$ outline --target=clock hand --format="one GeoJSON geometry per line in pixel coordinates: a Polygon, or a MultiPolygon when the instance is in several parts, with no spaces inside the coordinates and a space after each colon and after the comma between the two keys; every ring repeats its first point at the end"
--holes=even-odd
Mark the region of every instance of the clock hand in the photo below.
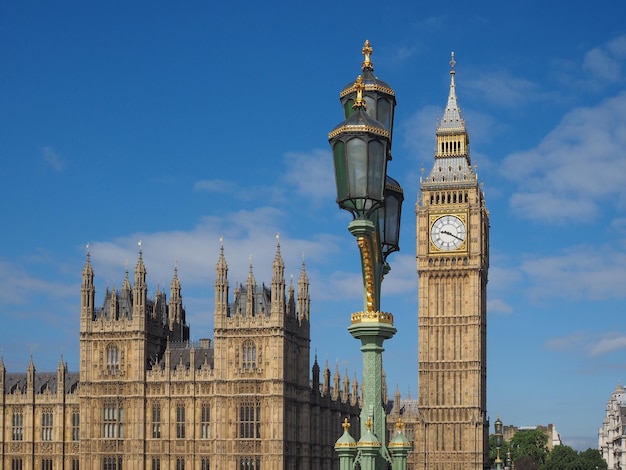
{"type": "Polygon", "coordinates": [[[461,241],[463,241],[463,239],[459,237],[458,236],[451,233],[452,232],[442,230],[441,233],[444,234],[449,235],[461,241]]]}

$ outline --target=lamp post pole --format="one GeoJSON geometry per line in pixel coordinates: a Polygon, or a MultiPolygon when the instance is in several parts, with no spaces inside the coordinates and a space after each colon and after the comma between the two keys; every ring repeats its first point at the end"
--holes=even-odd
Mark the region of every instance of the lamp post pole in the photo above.
{"type": "Polygon", "coordinates": [[[505,460],[505,464],[504,469],[507,470],[512,470],[512,465],[511,452],[508,448],[505,460]]]}
{"type": "MultiPolygon", "coordinates": [[[[346,119],[330,132],[329,141],[332,148],[337,188],[337,202],[341,208],[351,212],[354,217],[347,228],[356,239],[360,251],[363,285],[364,307],[362,311],[352,314],[348,330],[353,337],[361,341],[361,350],[363,354],[363,396],[360,420],[360,439],[357,443],[353,466],[358,462],[362,470],[383,470],[394,460],[386,444],[386,418],[383,401],[382,362],[383,342],[394,335],[393,315],[380,311],[380,294],[383,277],[390,269],[386,261],[387,256],[398,249],[401,207],[403,195],[400,185],[387,175],[387,163],[391,158],[391,139],[395,101],[393,90],[374,76],[370,57],[372,50],[367,40],[364,46],[363,74],[343,91],[341,97],[346,119]]],[[[399,438],[395,440],[392,452],[405,455],[408,442],[403,437],[400,425],[398,429],[399,438]]],[[[338,441],[336,448],[346,449],[347,445],[338,441]]]]}
{"type": "Polygon", "coordinates": [[[502,460],[500,455],[500,451],[503,443],[503,437],[502,428],[503,424],[499,417],[498,417],[494,424],[495,428],[495,437],[497,452],[497,456],[495,462],[497,470],[502,470],[502,460]]]}

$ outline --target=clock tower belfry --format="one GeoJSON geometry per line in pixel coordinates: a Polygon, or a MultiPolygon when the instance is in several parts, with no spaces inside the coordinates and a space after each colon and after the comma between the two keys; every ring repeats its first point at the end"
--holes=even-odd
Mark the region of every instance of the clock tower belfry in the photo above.
{"type": "Polygon", "coordinates": [[[485,204],[483,192],[471,164],[469,152],[469,136],[457,102],[455,79],[455,60],[452,52],[450,90],[446,108],[436,130],[437,145],[432,170],[421,181],[421,190],[416,209],[416,243],[418,282],[418,421],[415,431],[415,468],[481,470],[488,467],[488,439],[489,425],[486,414],[486,291],[489,260],[489,214],[485,204]]]}

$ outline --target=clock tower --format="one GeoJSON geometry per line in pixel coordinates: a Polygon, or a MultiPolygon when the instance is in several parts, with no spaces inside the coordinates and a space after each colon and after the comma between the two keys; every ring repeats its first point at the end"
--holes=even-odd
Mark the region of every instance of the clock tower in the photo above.
{"type": "Polygon", "coordinates": [[[437,141],[432,170],[421,181],[421,191],[416,210],[416,244],[418,280],[418,420],[415,430],[415,469],[471,469],[480,470],[488,468],[488,439],[489,425],[486,414],[486,293],[489,258],[489,215],[482,190],[471,164],[469,149],[469,136],[457,102],[455,83],[455,60],[452,52],[450,90],[446,108],[436,130],[437,141]]]}

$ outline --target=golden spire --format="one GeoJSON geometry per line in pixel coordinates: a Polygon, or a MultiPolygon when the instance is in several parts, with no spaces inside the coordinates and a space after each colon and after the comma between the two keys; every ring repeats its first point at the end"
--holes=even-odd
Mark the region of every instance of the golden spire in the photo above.
{"type": "Polygon", "coordinates": [[[373,64],[371,61],[370,57],[373,52],[373,50],[370,44],[369,40],[365,40],[365,41],[364,45],[362,49],[362,53],[364,57],[364,60],[362,64],[362,68],[363,70],[368,69],[373,69],[373,64]]]}
{"type": "Polygon", "coordinates": [[[402,418],[398,418],[398,420],[395,426],[396,426],[397,433],[398,432],[402,432],[403,428],[404,428],[404,424],[401,419],[402,418]]]}
{"type": "Polygon", "coordinates": [[[353,105],[353,109],[356,108],[361,107],[365,108],[366,106],[365,102],[363,99],[363,92],[365,87],[363,83],[362,75],[359,75],[356,80],[354,86],[356,93],[356,97],[353,105]]]}
{"type": "Polygon", "coordinates": [[[351,425],[347,417],[345,418],[344,419],[344,423],[343,421],[342,426],[344,430],[344,431],[348,431],[351,426],[351,425]]]}

